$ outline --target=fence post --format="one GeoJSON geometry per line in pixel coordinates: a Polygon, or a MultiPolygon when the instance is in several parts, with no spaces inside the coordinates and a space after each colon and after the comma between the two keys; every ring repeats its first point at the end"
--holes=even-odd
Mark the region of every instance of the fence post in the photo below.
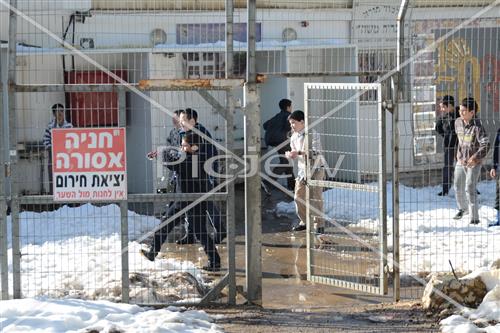
{"type": "MultiPolygon", "coordinates": [[[[235,197],[234,180],[227,185],[226,215],[227,223],[227,243],[228,251],[227,255],[228,259],[228,272],[229,276],[228,285],[228,303],[232,305],[236,305],[236,263],[235,256],[236,258],[235,247],[235,197]]],[[[234,145],[234,106],[235,104],[233,95],[231,89],[227,93],[227,103],[228,109],[226,121],[226,142],[228,151],[233,151],[234,145]]],[[[234,177],[234,170],[231,168],[232,160],[227,158],[226,167],[226,174],[229,176],[234,177]]]]}
{"type": "Polygon", "coordinates": [[[397,19],[397,56],[396,54],[397,70],[396,75],[391,78],[391,88],[393,92],[392,134],[392,175],[393,179],[392,184],[393,225],[393,275],[394,301],[400,301],[400,254],[399,215],[399,131],[398,127],[399,123],[399,102],[403,90],[401,78],[402,78],[402,72],[401,64],[404,59],[404,19],[408,5],[408,0],[402,0],[397,19]]]}
{"type": "Polygon", "coordinates": [[[5,176],[6,158],[5,153],[7,149],[6,146],[7,141],[6,139],[7,127],[4,118],[7,108],[5,108],[3,103],[5,102],[4,95],[6,92],[3,78],[4,76],[2,69],[4,65],[4,61],[0,53],[0,131],[1,135],[0,142],[0,275],[1,291],[0,300],[8,300],[8,259],[7,255],[8,251],[7,241],[8,241],[7,229],[6,212],[7,208],[6,206],[5,185],[6,185],[5,176]]]}
{"type": "MultiPolygon", "coordinates": [[[[17,151],[17,138],[16,105],[14,89],[16,78],[16,67],[17,25],[17,14],[12,10],[10,10],[9,19],[9,32],[8,55],[8,85],[9,89],[8,98],[9,126],[9,150],[8,173],[10,176],[10,199],[11,215],[12,237],[12,247],[13,287],[13,298],[21,298],[21,287],[20,264],[21,259],[19,229],[19,200],[17,172],[17,162],[18,158],[17,151]]],[[[17,0],[10,0],[10,7],[17,8],[17,0]]]]}
{"type": "MultiPolygon", "coordinates": [[[[129,254],[128,247],[129,243],[128,232],[128,201],[124,200],[119,202],[120,207],[121,235],[121,268],[122,290],[122,303],[128,303],[129,301],[130,284],[129,277],[129,254]]],[[[126,128],[126,94],[124,90],[120,90],[118,94],[119,122],[119,127],[126,128]]]]}
{"type": "MultiPolygon", "coordinates": [[[[380,250],[382,254],[382,259],[380,265],[380,290],[383,295],[387,294],[387,234],[387,173],[386,169],[387,165],[386,160],[386,108],[382,104],[383,100],[386,96],[387,89],[382,90],[381,85],[379,85],[377,94],[378,94],[377,108],[379,113],[378,117],[379,125],[379,133],[380,137],[379,142],[379,149],[380,153],[379,162],[379,207],[381,228],[380,229],[380,250]],[[384,91],[384,96],[382,96],[382,91],[384,91]]],[[[384,89],[386,87],[384,81],[384,89]]]]}
{"type": "Polygon", "coordinates": [[[247,300],[251,303],[258,304],[262,304],[262,260],[261,256],[262,236],[261,204],[260,150],[261,146],[260,139],[260,132],[261,128],[260,123],[260,97],[257,89],[256,76],[256,0],[247,0],[247,82],[244,89],[245,95],[245,154],[246,160],[250,162],[250,171],[247,163],[245,175],[245,195],[246,209],[245,213],[246,231],[246,250],[247,300]]]}

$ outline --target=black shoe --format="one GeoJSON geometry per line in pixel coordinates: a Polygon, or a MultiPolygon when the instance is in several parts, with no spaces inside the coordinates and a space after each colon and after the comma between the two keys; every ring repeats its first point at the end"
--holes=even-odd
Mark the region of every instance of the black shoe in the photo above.
{"type": "Polygon", "coordinates": [[[220,263],[217,263],[213,264],[209,264],[205,266],[202,267],[203,270],[211,272],[219,272],[221,268],[220,265],[220,263]]]}
{"type": "Polygon", "coordinates": [[[478,195],[482,194],[476,189],[476,191],[477,195],[478,195]]]}
{"type": "Polygon", "coordinates": [[[453,219],[458,220],[462,218],[466,213],[464,210],[459,210],[455,216],[454,215],[453,219]]]}
{"type": "Polygon", "coordinates": [[[307,229],[306,225],[304,224],[298,224],[294,226],[293,225],[292,230],[294,232],[303,231],[307,229]]]}
{"type": "Polygon", "coordinates": [[[480,220],[472,220],[471,219],[470,224],[476,225],[480,223],[480,220]]]}
{"type": "Polygon", "coordinates": [[[318,227],[315,231],[316,234],[321,235],[319,234],[324,234],[324,227],[318,227]]]}
{"type": "Polygon", "coordinates": [[[147,259],[152,262],[154,262],[157,255],[158,254],[153,251],[145,250],[146,249],[141,249],[140,251],[141,255],[142,255],[147,259]]]}
{"type": "Polygon", "coordinates": [[[448,192],[446,191],[442,191],[437,194],[439,196],[447,196],[448,194],[448,192]]]}
{"type": "Polygon", "coordinates": [[[197,240],[194,236],[188,236],[184,238],[176,241],[177,246],[178,245],[194,244],[198,241],[197,240]]]}

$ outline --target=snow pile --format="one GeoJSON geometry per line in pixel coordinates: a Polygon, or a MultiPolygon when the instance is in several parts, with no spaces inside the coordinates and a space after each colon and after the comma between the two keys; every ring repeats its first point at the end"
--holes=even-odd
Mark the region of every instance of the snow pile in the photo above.
{"type": "MultiPolygon", "coordinates": [[[[85,204],[78,207],[63,206],[53,211],[37,212],[27,211],[19,213],[21,242],[21,246],[30,244],[39,245],[48,242],[54,242],[80,236],[85,236],[95,238],[109,236],[113,234],[119,234],[121,229],[120,208],[118,205],[114,204],[98,207],[91,204],[85,204]]],[[[137,238],[150,230],[159,223],[159,220],[153,217],[140,215],[129,210],[128,215],[129,232],[128,234],[129,240],[133,240],[137,238]]],[[[7,216],[8,235],[11,235],[11,217],[7,216]]],[[[8,247],[12,248],[10,236],[8,242],[8,247]]]]}
{"type": "MultiPolygon", "coordinates": [[[[24,212],[20,213],[21,259],[21,289],[23,297],[47,296],[54,297],[73,297],[87,299],[103,299],[115,301],[121,301],[121,260],[120,211],[118,206],[110,205],[99,207],[88,204],[73,208],[65,206],[51,212],[24,212]]],[[[183,300],[198,301],[202,295],[192,286],[205,285],[201,271],[190,261],[169,258],[157,260],[153,263],[145,259],[139,252],[143,245],[131,240],[128,247],[130,276],[136,277],[136,284],[132,279],[130,289],[131,302],[158,303],[166,300],[177,301],[183,300]],[[180,273],[193,277],[198,283],[186,284],[187,279],[179,279],[180,273]]],[[[137,239],[158,224],[159,220],[152,217],[139,215],[129,210],[129,240],[137,239]]],[[[12,286],[12,256],[11,241],[9,241],[9,285],[12,286]]],[[[9,216],[8,221],[9,235],[11,226],[9,216]]]]}
{"type": "Polygon", "coordinates": [[[106,301],[86,301],[75,299],[56,300],[44,298],[28,299],[0,301],[0,327],[3,332],[89,332],[140,332],[144,333],[151,332],[222,332],[221,328],[214,324],[212,318],[202,311],[185,311],[181,308],[172,307],[158,310],[152,310],[133,305],[113,303],[106,301]]]}
{"type": "MultiPolygon", "coordinates": [[[[469,272],[489,264],[498,257],[500,238],[500,227],[487,227],[488,223],[495,221],[496,213],[494,207],[496,181],[485,181],[478,184],[479,196],[479,215],[481,223],[477,225],[469,225],[470,216],[466,215],[462,220],[454,220],[453,217],[457,211],[456,203],[453,191],[449,196],[441,197],[436,195],[441,189],[437,187],[412,188],[400,185],[400,270],[403,275],[414,275],[433,272],[450,272],[449,259],[457,272],[469,272]]],[[[330,189],[323,193],[325,214],[332,220],[356,234],[356,230],[362,230],[366,234],[373,234],[372,239],[378,239],[379,225],[379,193],[345,189],[330,189]]],[[[277,203],[275,215],[295,215],[294,201],[277,203]]],[[[392,208],[389,204],[387,221],[388,233],[387,239],[389,248],[392,248],[392,208]]],[[[390,204],[392,198],[391,183],[387,183],[387,200],[390,204]]],[[[370,236],[363,236],[363,240],[370,243],[370,236]]],[[[327,223],[327,232],[329,226],[333,228],[333,223],[327,223]]]]}

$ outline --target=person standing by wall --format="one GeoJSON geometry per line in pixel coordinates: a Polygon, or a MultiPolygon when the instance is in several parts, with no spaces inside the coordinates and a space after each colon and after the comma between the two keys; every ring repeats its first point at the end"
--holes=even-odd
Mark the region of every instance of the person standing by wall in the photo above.
{"type": "Polygon", "coordinates": [[[438,196],[447,196],[452,185],[452,180],[455,158],[457,144],[458,140],[455,131],[455,120],[460,117],[458,109],[455,109],[454,96],[445,95],[443,98],[439,106],[442,113],[438,119],[435,128],[436,132],[442,136],[444,140],[443,150],[444,154],[444,166],[442,170],[442,191],[438,193],[438,196]]]}
{"type": "Polygon", "coordinates": [[[458,138],[457,159],[454,176],[454,184],[457,202],[459,210],[453,219],[460,219],[466,214],[470,213],[470,224],[479,224],[476,186],[479,178],[482,164],[482,160],[486,157],[490,145],[488,136],[480,120],[475,116],[478,111],[478,106],[473,97],[463,98],[460,108],[460,118],[456,119],[455,124],[455,130],[458,138]]]}
{"type": "MultiPolygon", "coordinates": [[[[263,127],[265,131],[265,141],[266,145],[273,148],[279,146],[284,142],[288,140],[288,136],[291,130],[288,118],[290,115],[292,108],[292,102],[287,99],[282,99],[279,103],[280,112],[264,123],[263,127]]],[[[274,167],[271,172],[275,175],[280,175],[284,174],[286,176],[288,189],[293,191],[295,183],[293,173],[293,167],[283,155],[289,150],[289,145],[285,145],[277,150],[279,157],[279,166],[274,167]]]]}
{"type": "Polygon", "coordinates": [[[52,182],[53,184],[52,161],[52,128],[72,128],[73,126],[70,122],[66,121],[65,116],[65,108],[62,104],[58,103],[52,106],[52,110],[53,118],[46,127],[43,138],[43,143],[45,148],[48,153],[48,164],[49,194],[53,194],[53,189],[52,182]]]}

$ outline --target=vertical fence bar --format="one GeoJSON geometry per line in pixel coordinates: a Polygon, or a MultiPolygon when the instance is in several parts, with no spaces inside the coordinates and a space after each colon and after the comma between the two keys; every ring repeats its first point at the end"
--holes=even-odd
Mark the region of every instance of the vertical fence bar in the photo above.
{"type": "Polygon", "coordinates": [[[3,75],[4,61],[0,52],[0,128],[1,132],[0,143],[0,280],[2,291],[0,298],[2,300],[8,299],[8,259],[7,255],[8,251],[7,241],[8,235],[7,235],[6,206],[5,187],[6,183],[5,164],[5,155],[7,140],[5,140],[5,133],[7,132],[6,123],[4,120],[4,113],[7,112],[7,108],[4,108],[4,93],[6,93],[6,87],[4,84],[3,75]]]}
{"type": "Polygon", "coordinates": [[[386,165],[386,124],[385,109],[382,105],[382,90],[380,84],[377,90],[378,98],[377,103],[379,127],[379,151],[380,155],[379,160],[379,191],[380,235],[380,249],[381,253],[380,270],[380,293],[385,295],[387,292],[387,219],[387,188],[386,184],[387,180],[386,165]]]}
{"type": "MultiPolygon", "coordinates": [[[[400,301],[400,243],[399,224],[399,132],[398,128],[399,118],[398,111],[399,113],[397,98],[398,100],[399,88],[398,90],[393,98],[392,125],[392,199],[393,221],[393,292],[394,301],[400,301]]],[[[398,85],[397,82],[395,87],[393,82],[392,87],[393,92],[398,85]]]]}
{"type": "MultiPolygon", "coordinates": [[[[311,225],[310,216],[310,186],[306,186],[306,191],[305,200],[307,204],[306,207],[306,248],[307,254],[306,258],[307,272],[307,277],[308,281],[311,281],[312,275],[313,255],[312,251],[313,243],[313,237],[310,236],[312,231],[310,225],[311,225]]],[[[305,125],[305,130],[306,136],[304,148],[304,152],[309,152],[309,143],[310,137],[306,134],[310,133],[309,126],[309,84],[305,83],[304,86],[304,103],[305,125]]],[[[307,180],[311,179],[310,167],[308,158],[305,159],[306,167],[306,178],[307,180]]]]}
{"type": "MultiPolygon", "coordinates": [[[[228,284],[228,303],[232,305],[236,305],[236,263],[235,259],[236,255],[235,250],[235,197],[234,180],[227,185],[226,215],[227,225],[227,246],[228,268],[229,279],[228,284]]],[[[234,116],[235,102],[232,90],[228,90],[226,100],[227,109],[226,128],[226,141],[228,151],[233,151],[234,147],[234,116]]],[[[234,173],[231,167],[232,161],[228,158],[226,165],[226,175],[232,177],[234,173]]]]}
{"type": "Polygon", "coordinates": [[[245,196],[246,208],[245,212],[246,232],[246,262],[247,284],[247,300],[251,303],[262,304],[262,260],[261,256],[262,236],[261,205],[261,195],[260,188],[261,184],[260,169],[260,130],[261,126],[260,113],[260,98],[256,82],[256,0],[247,0],[247,82],[245,86],[245,156],[247,161],[250,161],[250,166],[247,165],[245,171],[245,196]]]}
{"type": "MultiPolygon", "coordinates": [[[[20,248],[19,225],[19,210],[17,168],[17,138],[16,107],[14,87],[16,80],[16,67],[17,25],[17,14],[12,10],[10,10],[9,17],[9,32],[8,55],[8,86],[9,92],[8,96],[9,114],[9,153],[8,172],[10,176],[10,197],[12,233],[12,247],[13,287],[13,298],[21,298],[21,287],[20,264],[21,257],[20,248]]],[[[10,3],[12,8],[17,8],[17,0],[11,0],[10,3]]]]}
{"type": "MultiPolygon", "coordinates": [[[[227,191],[228,195],[226,204],[227,237],[228,255],[228,272],[229,276],[228,287],[228,303],[232,305],[236,305],[236,263],[235,259],[236,255],[235,250],[235,195],[234,182],[230,182],[227,187],[227,191]]],[[[233,34],[234,12],[234,5],[233,0],[225,0],[226,20],[226,34],[225,38],[226,42],[225,63],[225,76],[227,79],[232,78],[234,72],[233,51],[233,34]]],[[[226,96],[227,115],[226,122],[226,143],[228,151],[233,151],[234,147],[234,122],[235,102],[232,90],[228,90],[226,96]]],[[[231,162],[229,159],[226,164],[226,175],[234,175],[230,166],[231,162]]]]}
{"type": "Polygon", "coordinates": [[[234,5],[233,0],[225,0],[226,20],[226,24],[225,26],[226,30],[226,34],[225,38],[226,42],[225,63],[225,78],[231,78],[234,72],[233,51],[233,34],[234,28],[233,30],[234,14],[234,5]]]}
{"type": "MultiPolygon", "coordinates": [[[[129,241],[128,236],[128,203],[126,200],[120,201],[121,238],[121,269],[122,291],[122,303],[128,303],[129,301],[130,284],[129,277],[129,256],[128,245],[129,241]]],[[[118,94],[119,122],[119,127],[126,127],[126,94],[124,90],[120,90],[118,94]]]]}
{"type": "Polygon", "coordinates": [[[394,101],[393,105],[392,124],[392,163],[392,175],[393,179],[392,184],[393,227],[393,275],[394,301],[400,301],[400,246],[399,242],[400,238],[399,231],[399,147],[399,132],[398,128],[399,122],[399,103],[402,92],[402,82],[401,63],[404,59],[404,19],[408,5],[408,0],[402,0],[397,19],[397,40],[396,65],[397,72],[394,82],[394,76],[391,81],[394,101]]]}

